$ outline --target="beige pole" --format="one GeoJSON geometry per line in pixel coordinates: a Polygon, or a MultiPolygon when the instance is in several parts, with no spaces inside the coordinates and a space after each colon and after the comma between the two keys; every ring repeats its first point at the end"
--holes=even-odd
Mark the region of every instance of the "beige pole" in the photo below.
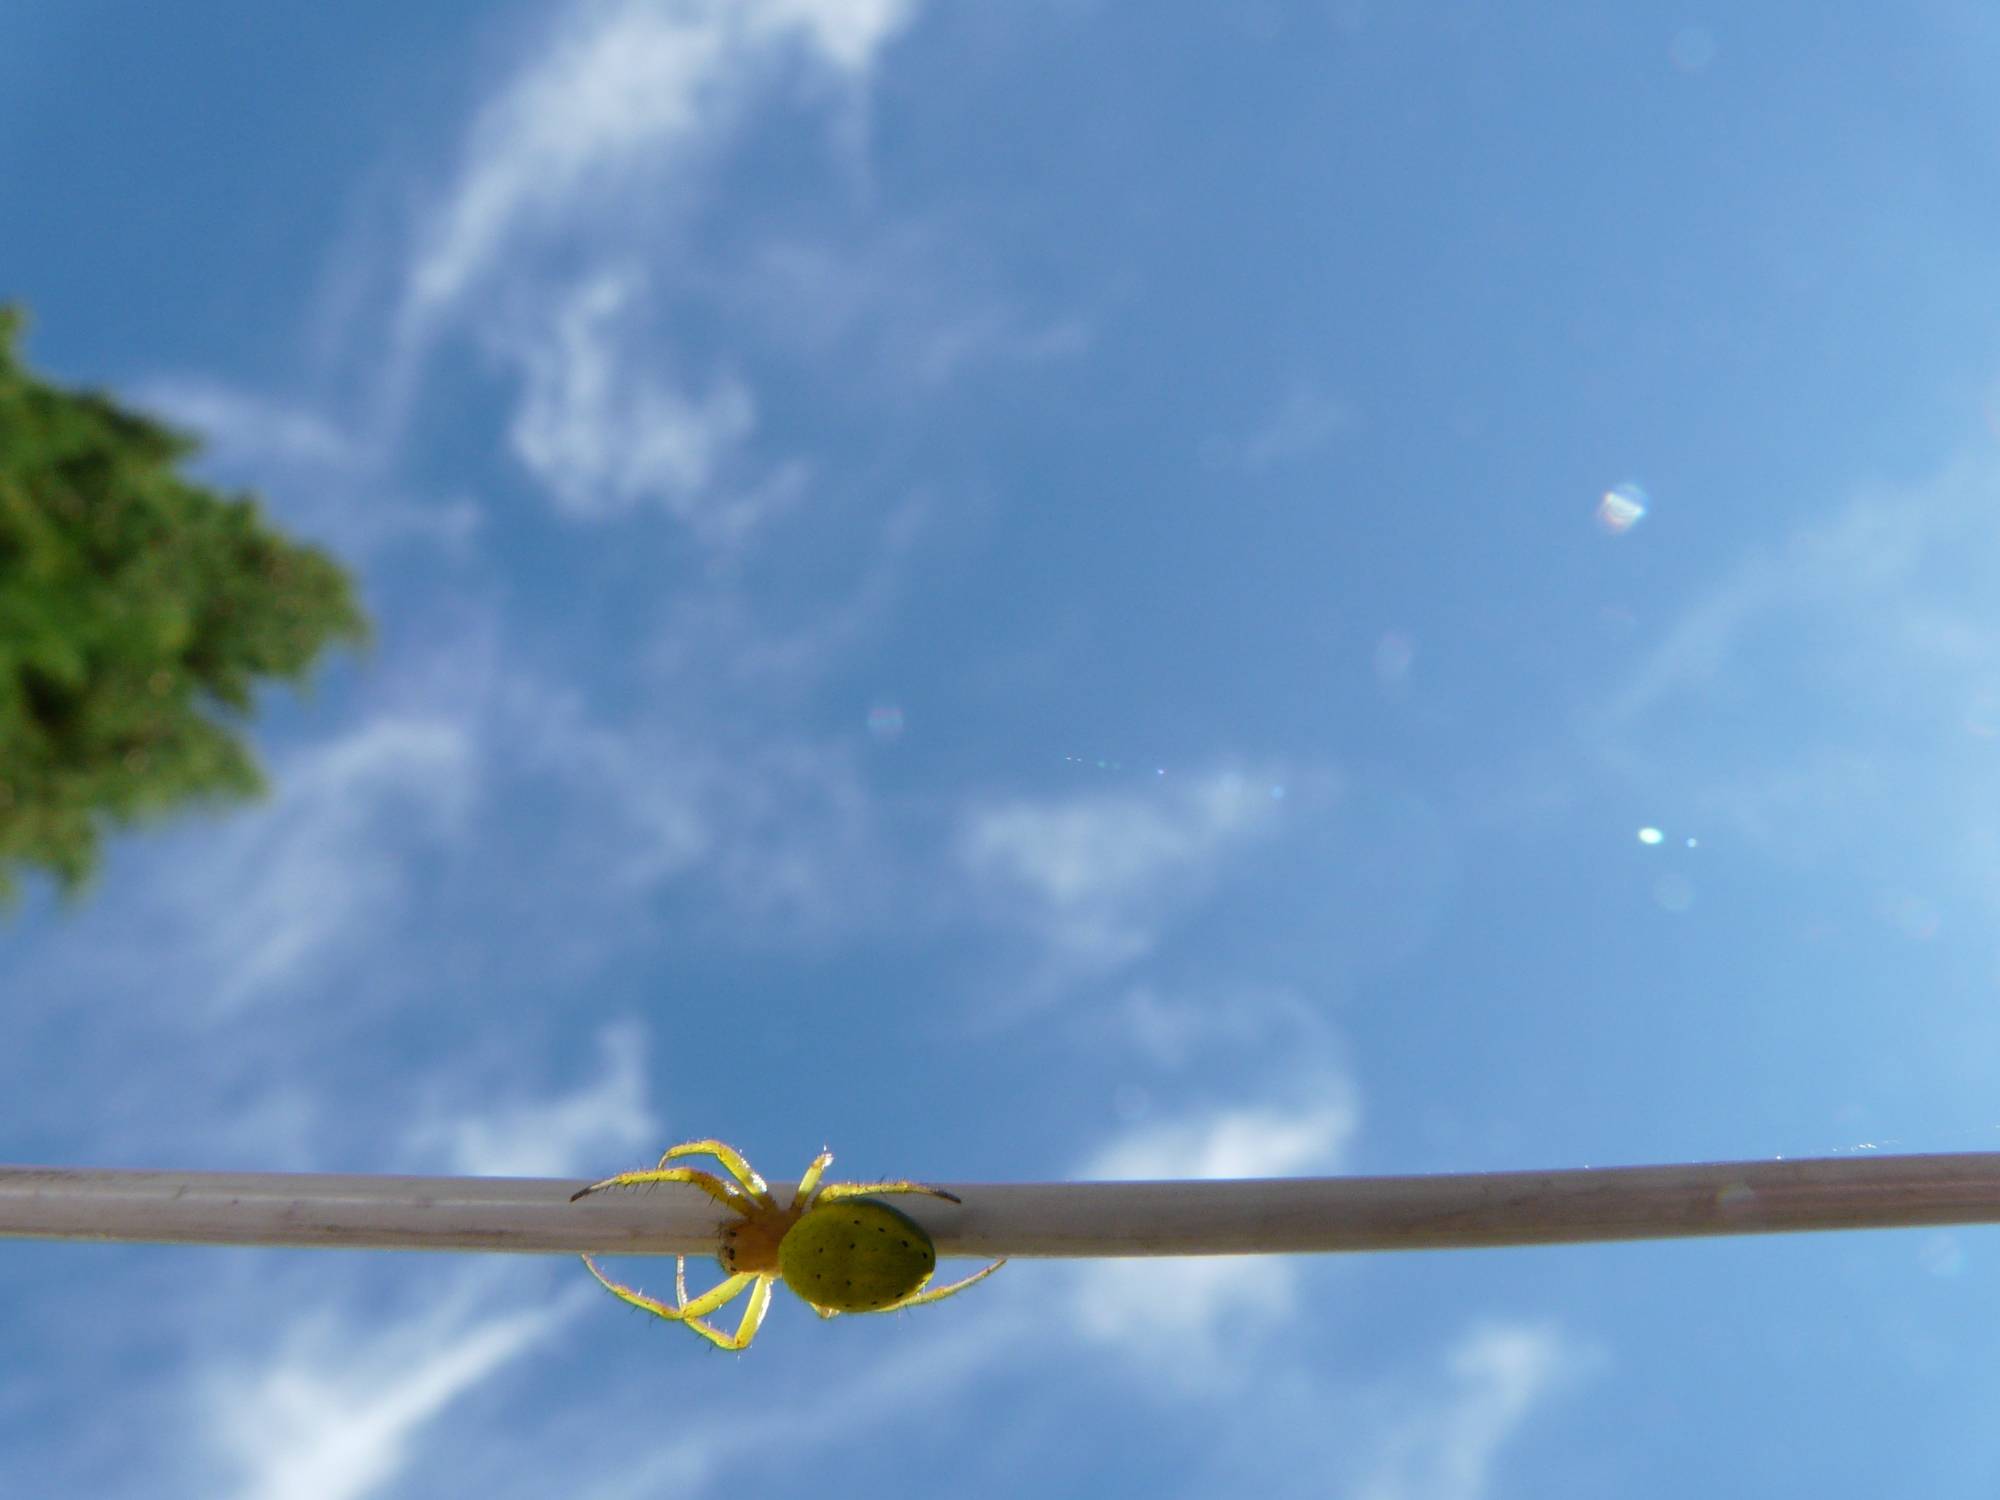
{"type": "MultiPolygon", "coordinates": [[[[1419,1176],[1032,1184],[937,1184],[961,1196],[962,1204],[899,1196],[896,1205],[926,1225],[942,1254],[990,1258],[1184,1256],[1465,1248],[1798,1231],[2000,1222],[2000,1153],[1841,1158],[1419,1176]]],[[[235,1173],[0,1167],[0,1237],[361,1249],[419,1249],[530,1253],[707,1254],[727,1210],[683,1184],[608,1191],[572,1204],[579,1180],[235,1173]]]]}

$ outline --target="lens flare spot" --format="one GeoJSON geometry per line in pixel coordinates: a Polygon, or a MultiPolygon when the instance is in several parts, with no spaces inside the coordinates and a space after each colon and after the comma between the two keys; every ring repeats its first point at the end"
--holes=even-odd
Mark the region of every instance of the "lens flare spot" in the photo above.
{"type": "Polygon", "coordinates": [[[1659,845],[1663,840],[1664,836],[1661,830],[1652,826],[1646,826],[1639,829],[1636,836],[1640,843],[1650,846],[1659,845]]]}
{"type": "Polygon", "coordinates": [[[1618,535],[1629,531],[1643,519],[1649,509],[1649,500],[1645,490],[1635,483],[1624,483],[1605,491],[1598,504],[1596,514],[1599,525],[1608,533],[1618,535]]]}

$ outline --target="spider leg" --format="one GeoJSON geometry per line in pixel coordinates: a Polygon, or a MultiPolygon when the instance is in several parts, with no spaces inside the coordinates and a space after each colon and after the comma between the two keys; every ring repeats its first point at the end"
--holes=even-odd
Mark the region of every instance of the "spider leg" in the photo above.
{"type": "Polygon", "coordinates": [[[833,1160],[833,1154],[823,1148],[822,1152],[813,1160],[802,1177],[792,1200],[792,1207],[801,1212],[810,1208],[821,1196],[820,1180],[825,1170],[833,1160]]]}
{"type": "Polygon", "coordinates": [[[770,1278],[744,1272],[730,1281],[750,1280],[756,1283],[735,1336],[727,1334],[697,1316],[685,1316],[688,1310],[711,1311],[699,1305],[714,1296],[713,1291],[690,1303],[687,1293],[685,1274],[686,1257],[677,1257],[676,1289],[685,1322],[699,1334],[722,1348],[739,1351],[748,1345],[764,1318],[770,1300],[770,1278]]]}
{"type": "Polygon", "coordinates": [[[867,1195],[917,1194],[935,1197],[954,1203],[962,1202],[958,1196],[942,1189],[910,1181],[889,1181],[889,1182],[855,1183],[845,1182],[829,1184],[819,1190],[819,1201],[827,1201],[867,1195]]]}
{"type": "Polygon", "coordinates": [[[574,1193],[571,1200],[576,1201],[589,1194],[614,1187],[633,1186],[662,1182],[681,1182],[693,1185],[718,1201],[746,1215],[750,1212],[742,1192],[710,1173],[690,1168],[662,1168],[622,1173],[594,1183],[574,1193]]]}
{"type": "Polygon", "coordinates": [[[1002,1259],[959,1281],[943,1287],[915,1293],[880,1311],[893,1311],[937,1301],[955,1294],[982,1280],[1004,1265],[1006,1261],[1002,1259]]]}
{"type": "Polygon", "coordinates": [[[707,1139],[687,1142],[669,1148],[661,1157],[659,1166],[664,1168],[671,1159],[695,1155],[709,1155],[717,1159],[731,1176],[751,1195],[766,1207],[777,1207],[766,1182],[739,1152],[719,1140],[707,1139]]]}
{"type": "Polygon", "coordinates": [[[770,1302],[772,1281],[770,1277],[753,1277],[755,1284],[735,1335],[727,1335],[694,1317],[688,1320],[691,1326],[722,1348],[739,1351],[747,1347],[758,1331],[765,1316],[770,1302]]]}
{"type": "MultiPolygon", "coordinates": [[[[759,1279],[746,1272],[730,1277],[708,1292],[690,1301],[683,1296],[677,1308],[606,1277],[588,1254],[581,1259],[596,1280],[620,1300],[671,1321],[685,1322],[706,1336],[720,1340],[723,1336],[700,1321],[701,1315],[715,1311],[739,1295],[748,1284],[759,1279]]],[[[677,1290],[685,1294],[684,1278],[677,1275],[677,1290]]]]}

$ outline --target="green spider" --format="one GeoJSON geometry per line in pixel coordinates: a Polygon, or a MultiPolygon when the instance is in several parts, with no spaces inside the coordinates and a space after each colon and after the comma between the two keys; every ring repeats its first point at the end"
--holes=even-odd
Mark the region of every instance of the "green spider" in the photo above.
{"type": "Polygon", "coordinates": [[[980,1281],[1004,1264],[1003,1259],[954,1284],[925,1291],[936,1266],[935,1245],[916,1220],[868,1195],[920,1194],[958,1203],[956,1195],[915,1182],[821,1183],[821,1176],[834,1158],[825,1150],[808,1166],[789,1204],[780,1207],[762,1177],[732,1147],[713,1139],[684,1142],[665,1151],[656,1168],[623,1173],[578,1190],[571,1201],[608,1188],[666,1182],[690,1183],[741,1216],[723,1231],[718,1258],[727,1278],[691,1301],[686,1290],[685,1257],[677,1257],[675,1306],[608,1279],[588,1254],[581,1258],[597,1281],[621,1300],[666,1319],[681,1322],[724,1349],[741,1350],[751,1343],[767,1311],[773,1281],[781,1279],[823,1319],[844,1313],[885,1312],[942,1300],[980,1281]],[[734,1336],[703,1321],[748,1289],[751,1295],[734,1336]],[[677,1158],[707,1155],[722,1163],[730,1182],[708,1171],[668,1165],[677,1158]]]}

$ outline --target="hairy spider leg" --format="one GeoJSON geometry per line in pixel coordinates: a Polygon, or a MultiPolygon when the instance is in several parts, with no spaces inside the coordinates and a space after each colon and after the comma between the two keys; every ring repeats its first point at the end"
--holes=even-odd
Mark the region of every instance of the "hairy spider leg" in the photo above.
{"type": "Polygon", "coordinates": [[[658,1165],[663,1168],[673,1159],[697,1155],[712,1155],[744,1189],[766,1207],[777,1207],[765,1180],[750,1165],[743,1155],[719,1140],[706,1139],[683,1143],[669,1148],[661,1157],[658,1165]]]}
{"type": "Polygon", "coordinates": [[[823,1150],[811,1163],[802,1177],[793,1199],[793,1207],[803,1213],[819,1203],[874,1193],[915,1193],[938,1197],[956,1203],[962,1200],[943,1190],[909,1181],[866,1183],[840,1183],[821,1185],[821,1176],[834,1159],[830,1151],[823,1150]]]}
{"type": "Polygon", "coordinates": [[[681,1182],[691,1184],[718,1201],[747,1216],[751,1212],[741,1191],[710,1173],[690,1168],[671,1168],[662,1167],[622,1173],[589,1185],[573,1194],[571,1201],[576,1201],[587,1195],[614,1187],[642,1185],[661,1182],[681,1182]]]}
{"type": "Polygon", "coordinates": [[[936,1197],[955,1204],[962,1201],[958,1196],[942,1189],[909,1181],[890,1181],[869,1183],[833,1183],[821,1188],[817,1196],[818,1201],[826,1202],[861,1196],[895,1194],[916,1194],[936,1197]]]}
{"type": "MultiPolygon", "coordinates": [[[[771,1278],[750,1273],[741,1273],[756,1283],[736,1334],[732,1337],[697,1317],[687,1316],[683,1319],[700,1334],[723,1348],[739,1351],[746,1347],[759,1329],[768,1309],[771,1292],[771,1278]]],[[[677,1257],[676,1280],[677,1299],[684,1310],[690,1305],[685,1279],[686,1257],[677,1257]]]]}
{"type": "MultiPolygon", "coordinates": [[[[886,1307],[869,1310],[876,1313],[892,1312],[923,1304],[937,1301],[955,1294],[984,1279],[1007,1263],[1004,1258],[993,1263],[974,1274],[948,1286],[918,1292],[886,1307]]],[[[838,1310],[823,1308],[815,1304],[807,1303],[820,1318],[829,1320],[842,1315],[838,1310]]]]}
{"type": "Polygon", "coordinates": [[[687,1319],[691,1326],[722,1348],[738,1352],[747,1347],[758,1331],[769,1307],[772,1293],[772,1280],[767,1277],[757,1277],[736,1333],[733,1337],[724,1334],[697,1318],[687,1319]]]}
{"type": "Polygon", "coordinates": [[[955,1294],[986,1278],[1006,1263],[1004,1258],[994,1262],[981,1270],[959,1281],[944,1287],[919,1291],[880,1311],[893,1311],[937,1301],[955,1294]]]}
{"type": "Polygon", "coordinates": [[[811,1208],[821,1194],[820,1179],[834,1158],[831,1152],[823,1148],[822,1152],[811,1162],[802,1177],[794,1194],[792,1207],[802,1213],[811,1208]]]}
{"type": "Polygon", "coordinates": [[[685,1297],[684,1275],[677,1274],[677,1290],[682,1294],[680,1307],[674,1307],[606,1277],[587,1254],[581,1258],[598,1282],[622,1301],[668,1320],[683,1322],[723,1348],[739,1350],[746,1346],[762,1321],[769,1299],[769,1280],[741,1272],[689,1302],[685,1297]],[[702,1315],[716,1311],[737,1297],[752,1283],[757,1283],[734,1338],[702,1321],[702,1315]]]}

